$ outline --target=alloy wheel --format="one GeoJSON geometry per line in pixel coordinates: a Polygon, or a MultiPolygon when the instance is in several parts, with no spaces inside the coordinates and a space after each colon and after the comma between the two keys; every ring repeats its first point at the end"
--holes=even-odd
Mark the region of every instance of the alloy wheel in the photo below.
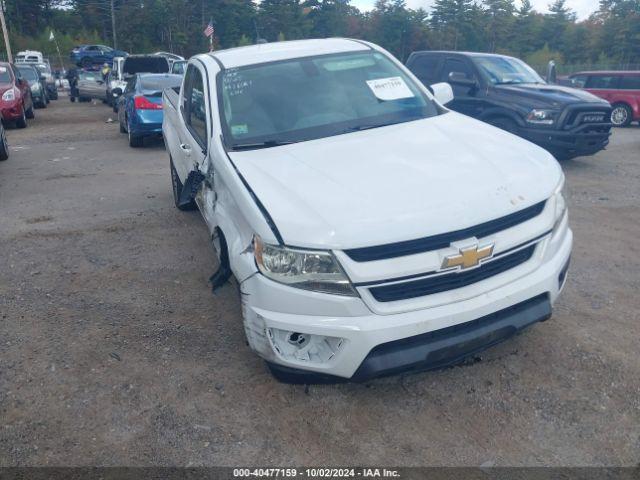
{"type": "Polygon", "coordinates": [[[611,122],[617,126],[625,124],[628,118],[628,114],[627,109],[621,106],[617,106],[619,107],[614,108],[611,114],[611,122]]]}

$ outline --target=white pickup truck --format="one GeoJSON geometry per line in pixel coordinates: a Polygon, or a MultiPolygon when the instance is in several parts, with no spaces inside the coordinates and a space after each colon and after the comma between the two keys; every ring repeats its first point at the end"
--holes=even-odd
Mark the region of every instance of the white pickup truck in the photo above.
{"type": "Polygon", "coordinates": [[[563,191],[564,177],[558,162],[544,150],[509,133],[445,108],[454,95],[447,84],[432,85],[433,95],[399,62],[377,45],[350,39],[323,39],[264,44],[197,55],[189,60],[181,90],[165,90],[163,132],[168,150],[175,203],[179,209],[199,208],[210,230],[219,261],[212,282],[216,288],[233,275],[240,285],[244,326],[249,346],[265,359],[276,379],[296,383],[331,382],[349,379],[357,381],[408,370],[424,370],[453,364],[548,317],[566,279],[572,243],[563,191]]]}

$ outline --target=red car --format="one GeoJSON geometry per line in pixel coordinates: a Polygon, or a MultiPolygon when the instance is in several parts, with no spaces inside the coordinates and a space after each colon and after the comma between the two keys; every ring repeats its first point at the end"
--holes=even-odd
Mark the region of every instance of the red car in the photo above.
{"type": "Polygon", "coordinates": [[[26,79],[23,78],[18,69],[11,64],[6,62],[0,62],[0,110],[3,122],[14,122],[18,128],[25,128],[27,125],[26,118],[31,119],[35,117],[33,101],[29,84],[26,79]]]}
{"type": "Polygon", "coordinates": [[[594,72],[580,72],[568,76],[572,87],[584,89],[595,95],[608,101],[612,106],[611,121],[613,125],[622,127],[627,126],[633,121],[640,121],[640,71],[596,71],[594,72]]]}

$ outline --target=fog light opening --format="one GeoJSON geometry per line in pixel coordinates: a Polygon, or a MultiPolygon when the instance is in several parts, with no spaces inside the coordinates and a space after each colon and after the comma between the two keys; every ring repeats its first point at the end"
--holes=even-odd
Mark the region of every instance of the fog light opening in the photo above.
{"type": "Polygon", "coordinates": [[[269,328],[267,333],[272,345],[274,351],[286,360],[314,363],[319,364],[328,362],[337,354],[344,344],[344,339],[337,337],[333,337],[297,332],[287,331],[274,328],[269,328]]]}

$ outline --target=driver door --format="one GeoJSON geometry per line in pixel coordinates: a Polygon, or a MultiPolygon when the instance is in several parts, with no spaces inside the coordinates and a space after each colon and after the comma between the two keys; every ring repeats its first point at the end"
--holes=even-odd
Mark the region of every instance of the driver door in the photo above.
{"type": "Polygon", "coordinates": [[[178,148],[172,150],[175,169],[183,184],[187,185],[187,180],[191,172],[198,172],[204,176],[196,197],[196,201],[211,231],[215,227],[213,219],[213,208],[215,201],[215,196],[213,192],[213,171],[208,155],[209,140],[211,136],[211,124],[209,106],[209,86],[205,79],[207,78],[203,70],[195,65],[190,63],[186,72],[179,113],[181,120],[177,125],[178,148]]]}
{"type": "Polygon", "coordinates": [[[475,118],[479,117],[482,112],[482,102],[478,95],[479,91],[479,87],[471,87],[464,85],[459,85],[450,81],[450,74],[463,76],[469,80],[475,80],[477,85],[479,85],[479,80],[474,68],[466,58],[454,58],[450,57],[445,59],[442,69],[440,81],[447,82],[451,84],[454,94],[454,100],[447,105],[453,110],[475,118]]]}

